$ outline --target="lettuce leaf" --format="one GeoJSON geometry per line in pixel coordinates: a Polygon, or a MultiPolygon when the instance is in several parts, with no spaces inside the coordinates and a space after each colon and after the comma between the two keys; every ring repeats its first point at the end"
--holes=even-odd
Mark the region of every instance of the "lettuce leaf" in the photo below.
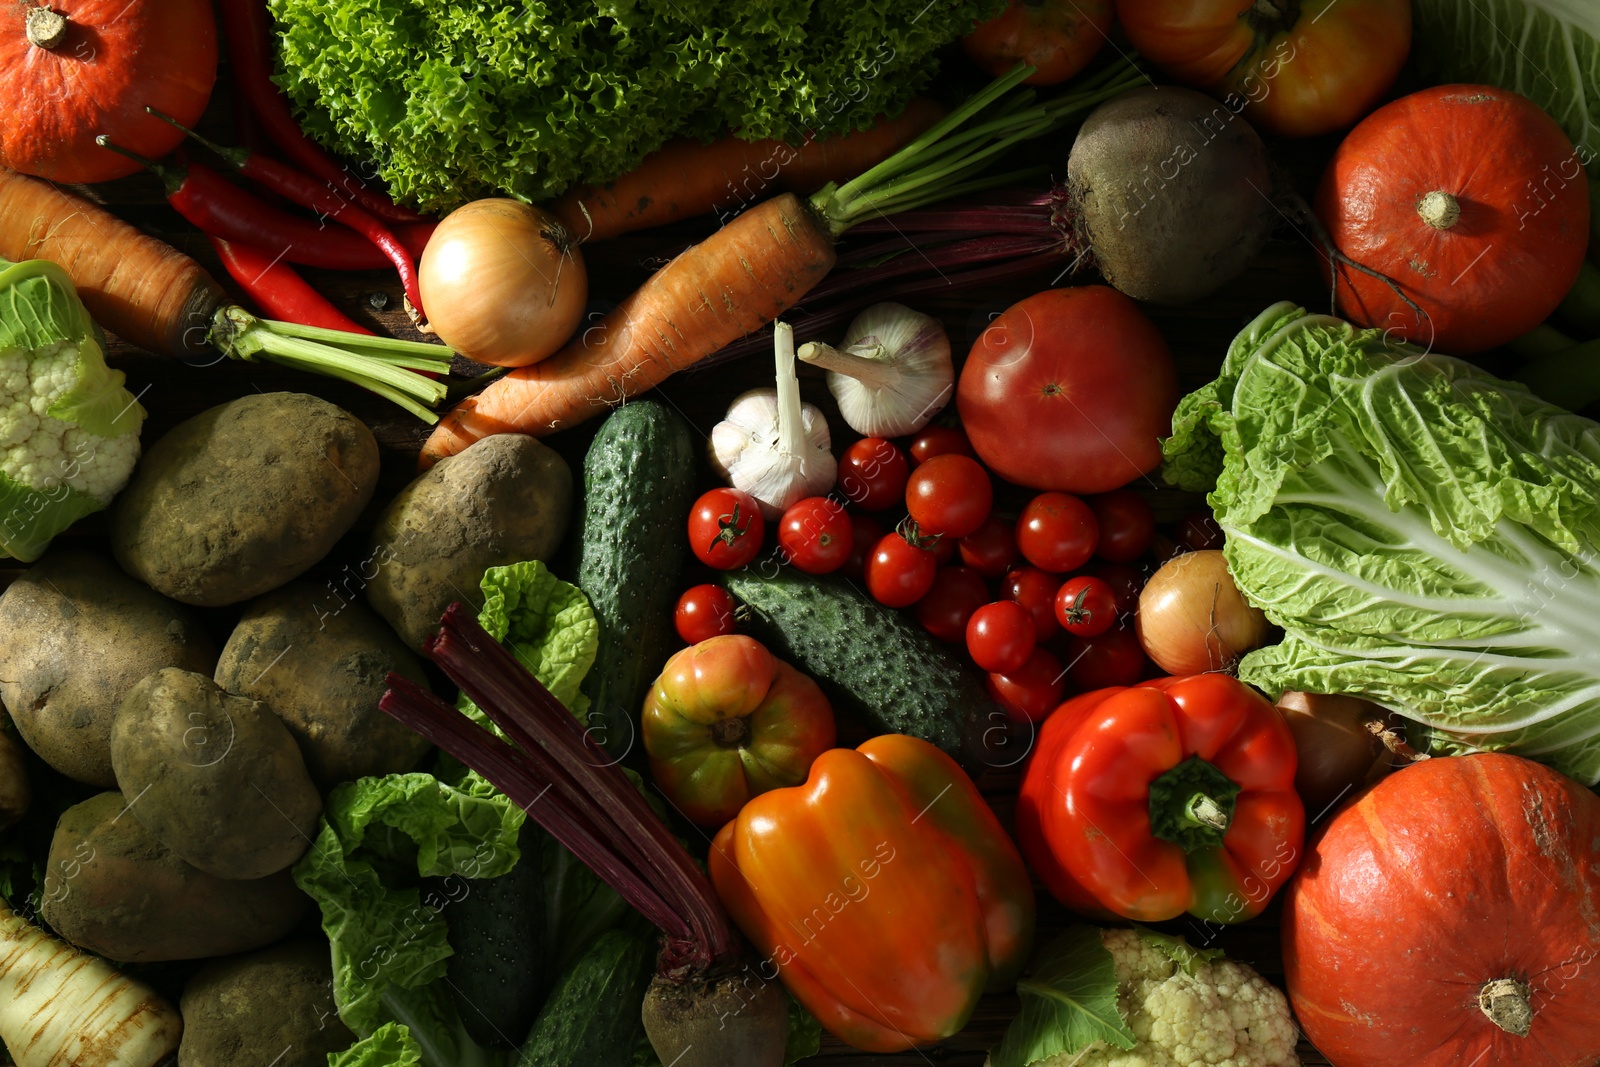
{"type": "Polygon", "coordinates": [[[1387,342],[1382,333],[1278,303],[1249,325],[1231,346],[1219,378],[1180,402],[1166,449],[1168,479],[1190,488],[1215,486],[1208,499],[1227,537],[1225,554],[1240,591],[1286,631],[1282,643],[1248,654],[1240,664],[1239,677],[1273,694],[1289,689],[1361,695],[1426,725],[1449,750],[1504,750],[1537,759],[1589,784],[1600,780],[1600,517],[1600,428],[1468,363],[1387,342]]]}
{"type": "Polygon", "coordinates": [[[1098,926],[1080,925],[1069,928],[1036,950],[1027,971],[1016,985],[1023,1009],[1009,1026],[1001,1044],[991,1057],[992,1067],[1022,1067],[1054,1056],[1075,1054],[1099,1042],[1125,1050],[1132,1050],[1138,1042],[1119,1010],[1117,973],[1114,958],[1104,943],[1098,926]]]}
{"type": "Polygon", "coordinates": [[[406,1026],[389,1022],[344,1052],[328,1055],[328,1067],[421,1067],[421,1049],[406,1026]]]}

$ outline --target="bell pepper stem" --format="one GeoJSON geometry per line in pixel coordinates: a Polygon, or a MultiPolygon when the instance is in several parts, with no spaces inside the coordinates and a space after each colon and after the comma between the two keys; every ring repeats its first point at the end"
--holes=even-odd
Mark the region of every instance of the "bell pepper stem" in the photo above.
{"type": "Polygon", "coordinates": [[[1229,824],[1228,814],[1214,799],[1203,793],[1196,793],[1185,806],[1185,816],[1197,826],[1205,826],[1220,832],[1225,832],[1229,824]]]}

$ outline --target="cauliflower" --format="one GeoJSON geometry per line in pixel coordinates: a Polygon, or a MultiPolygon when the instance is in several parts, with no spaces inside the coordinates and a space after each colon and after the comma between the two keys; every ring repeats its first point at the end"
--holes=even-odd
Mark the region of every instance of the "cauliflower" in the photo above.
{"type": "Polygon", "coordinates": [[[137,434],[104,437],[84,430],[78,424],[49,416],[49,408],[78,385],[79,346],[61,342],[29,354],[14,351],[0,355],[0,475],[47,494],[63,484],[106,505],[128,480],[141,452],[137,434]]]}

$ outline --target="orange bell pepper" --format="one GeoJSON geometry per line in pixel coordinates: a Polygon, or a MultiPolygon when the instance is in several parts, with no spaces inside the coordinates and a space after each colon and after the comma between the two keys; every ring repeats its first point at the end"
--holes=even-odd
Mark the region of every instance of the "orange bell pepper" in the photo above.
{"type": "Polygon", "coordinates": [[[1030,952],[1035,919],[1035,897],[1021,856],[965,772],[937,747],[910,736],[887,734],[852,749],[831,749],[813,763],[807,783],[756,796],[715,838],[708,864],[713,883],[734,921],[763,955],[761,976],[778,979],[831,1033],[860,1050],[890,1053],[945,1039],[965,1026],[981,994],[1011,988],[1030,952]]]}

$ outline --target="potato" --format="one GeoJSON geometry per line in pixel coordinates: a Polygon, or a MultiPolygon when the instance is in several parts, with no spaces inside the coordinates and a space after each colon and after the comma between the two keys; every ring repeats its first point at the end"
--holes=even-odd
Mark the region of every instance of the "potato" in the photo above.
{"type": "Polygon", "coordinates": [[[129,578],[107,557],[79,550],[56,549],[15,580],[0,598],[0,694],[24,741],[52,767],[71,778],[107,789],[116,785],[110,754],[111,723],[127,691],[144,676],[168,666],[209,673],[216,662],[216,647],[208,632],[190,611],[129,578]]]}
{"type": "Polygon", "coordinates": [[[325,791],[341,781],[410,771],[430,746],[426,740],[377,709],[386,687],[385,676],[390,670],[427,686],[421,664],[385,623],[354,597],[356,591],[300,580],[250,604],[223,649],[214,678],[223,689],[262,701],[283,721],[298,743],[312,778],[325,791]]]}
{"type": "Polygon", "coordinates": [[[184,988],[179,1006],[184,1026],[177,1067],[326,1067],[328,1055],[346,1050],[357,1038],[338,1018],[333,998],[330,947],[325,941],[296,940],[251,954],[208,963],[193,975],[184,988]]]}
{"type": "Polygon", "coordinates": [[[559,455],[532,437],[504,433],[484,438],[455,456],[439,462],[402,491],[380,517],[371,544],[378,571],[367,587],[368,600],[412,648],[420,649],[436,628],[450,602],[460,600],[475,609],[482,608],[481,578],[490,567],[534,560],[548,560],[560,545],[571,511],[573,481],[569,467],[559,455]]]}
{"type": "Polygon", "coordinates": [[[219,879],[186,863],[142,827],[119,792],[98,795],[65,811],[57,824],[48,859],[49,874],[43,892],[42,917],[59,936],[84,949],[121,962],[152,962],[225,956],[267,946],[287,935],[305,914],[311,900],[298,890],[287,870],[262,879],[239,881],[219,879]]]}
{"type": "Polygon", "coordinates": [[[139,681],[127,695],[113,723],[111,753],[118,784],[135,817],[155,838],[189,864],[221,879],[257,879],[284,869],[303,856],[317,830],[322,803],[290,731],[260,702],[226,693],[207,676],[168,667],[139,681]]]}
{"type": "Polygon", "coordinates": [[[21,745],[11,734],[0,728],[0,832],[8,829],[23,818],[31,805],[32,795],[30,779],[21,745]]]}
{"type": "Polygon", "coordinates": [[[284,585],[323,558],[356,519],[373,494],[379,471],[379,451],[371,430],[347,412],[316,397],[292,392],[249,396],[205,411],[172,429],[149,449],[111,511],[111,542],[116,559],[131,574],[176,600],[213,607],[243,601],[284,585]]]}

